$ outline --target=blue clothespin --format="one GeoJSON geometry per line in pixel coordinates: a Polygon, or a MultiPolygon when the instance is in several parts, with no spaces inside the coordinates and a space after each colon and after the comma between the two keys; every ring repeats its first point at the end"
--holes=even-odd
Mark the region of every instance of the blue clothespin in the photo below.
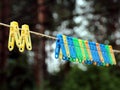
{"type": "Polygon", "coordinates": [[[94,44],[92,42],[88,42],[92,56],[93,60],[93,63],[96,63],[97,62],[96,58],[97,59],[95,52],[94,44]]]}
{"type": "Polygon", "coordinates": [[[63,58],[62,56],[63,60],[69,60],[69,58],[67,56],[64,44],[62,36],[62,34],[58,34],[57,37],[60,41],[60,47],[62,51],[63,56],[62,54],[63,58]]]}
{"type": "Polygon", "coordinates": [[[74,46],[72,37],[68,37],[67,35],[67,40],[69,48],[70,54],[70,56],[72,60],[70,61],[76,61],[77,56],[76,55],[75,46],[74,46]]]}
{"type": "Polygon", "coordinates": [[[58,59],[60,51],[60,40],[57,36],[56,44],[55,53],[55,58],[58,59]]]}
{"type": "Polygon", "coordinates": [[[97,43],[93,42],[94,49],[95,51],[96,61],[98,66],[102,66],[102,62],[100,61],[100,57],[97,50],[96,44],[97,43]]]}
{"type": "Polygon", "coordinates": [[[105,65],[110,64],[110,60],[108,55],[107,52],[107,51],[104,44],[100,44],[100,48],[103,56],[105,65]]]}
{"type": "Polygon", "coordinates": [[[86,59],[84,62],[86,64],[90,65],[91,63],[88,51],[86,45],[86,41],[82,40],[82,46],[84,50],[84,52],[86,59]]]}

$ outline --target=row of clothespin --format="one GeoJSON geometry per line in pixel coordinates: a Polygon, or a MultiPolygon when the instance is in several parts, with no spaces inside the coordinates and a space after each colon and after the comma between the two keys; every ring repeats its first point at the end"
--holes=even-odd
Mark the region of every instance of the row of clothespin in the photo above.
{"type": "MultiPolygon", "coordinates": [[[[116,65],[116,62],[112,47],[113,46],[101,44],[93,42],[91,42],[84,40],[79,39],[67,36],[59,34],[58,33],[56,40],[55,57],[57,59],[61,59],[73,62],[76,62],[88,64],[92,64],[100,66],[103,66],[116,65]]],[[[10,31],[9,36],[8,47],[9,51],[11,51],[13,50],[15,45],[14,46],[15,42],[17,46],[18,47],[20,52],[23,52],[25,49],[25,45],[27,49],[28,50],[32,50],[32,47],[30,33],[29,26],[26,24],[22,25],[21,30],[19,27],[18,22],[14,21],[10,23],[10,31]]]]}
{"type": "Polygon", "coordinates": [[[55,58],[58,59],[58,58],[61,59],[73,62],[77,62],[87,64],[93,64],[99,66],[103,66],[116,65],[116,62],[112,47],[113,46],[101,44],[93,42],[91,42],[84,40],[79,39],[67,36],[59,34],[58,33],[56,43],[55,54],[55,58]]]}
{"type": "Polygon", "coordinates": [[[10,24],[10,30],[9,34],[8,47],[9,51],[12,51],[13,50],[15,45],[14,46],[15,42],[17,46],[18,47],[20,52],[23,52],[25,49],[25,44],[27,49],[27,50],[31,50],[32,48],[31,39],[29,30],[29,26],[26,24],[22,25],[21,30],[19,27],[18,22],[14,21],[13,20],[10,24]]]}

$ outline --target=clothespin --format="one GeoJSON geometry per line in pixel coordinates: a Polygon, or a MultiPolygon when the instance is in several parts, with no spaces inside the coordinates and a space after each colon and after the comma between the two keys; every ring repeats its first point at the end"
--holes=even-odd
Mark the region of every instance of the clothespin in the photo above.
{"type": "Polygon", "coordinates": [[[73,38],[72,37],[75,48],[77,59],[81,64],[83,57],[79,43],[78,39],[77,38],[73,38]]]}
{"type": "Polygon", "coordinates": [[[55,49],[58,49],[57,51],[58,51],[58,55],[56,52],[55,56],[55,58],[57,54],[58,56],[56,57],[59,57],[59,52],[60,50],[61,48],[62,54],[62,59],[64,60],[68,60],[68,59],[65,48],[62,36],[63,35],[59,34],[57,35],[58,41],[60,45],[60,49],[59,50],[58,48],[55,49]]]}
{"type": "Polygon", "coordinates": [[[89,57],[86,45],[84,40],[82,40],[82,45],[84,50],[85,56],[86,57],[85,62],[86,64],[90,64],[89,60],[90,62],[90,57],[89,57]]]}
{"type": "Polygon", "coordinates": [[[19,50],[21,52],[23,52],[25,48],[25,46],[26,38],[25,40],[26,34],[25,35],[26,31],[25,28],[22,24],[21,35],[21,39],[20,37],[21,41],[21,44],[19,50]]]}
{"type": "Polygon", "coordinates": [[[65,49],[66,50],[66,54],[68,58],[69,60],[70,58],[70,54],[68,44],[67,39],[65,35],[62,35],[63,40],[65,49]]]}
{"type": "Polygon", "coordinates": [[[75,48],[74,44],[73,43],[72,37],[68,37],[67,35],[67,40],[70,53],[70,58],[71,56],[70,61],[71,61],[75,62],[77,57],[76,55],[75,48]]]}
{"type": "MultiPolygon", "coordinates": [[[[61,53],[60,52],[60,48],[61,50],[60,44],[60,39],[58,35],[57,36],[56,44],[55,53],[55,58],[58,59],[60,54],[63,54],[61,53]]],[[[61,51],[61,52],[62,52],[63,51],[61,51]]]]}
{"type": "Polygon", "coordinates": [[[26,45],[27,50],[31,50],[32,48],[31,39],[29,30],[29,26],[25,24],[23,26],[22,24],[21,37],[21,44],[19,50],[21,52],[23,52],[25,48],[25,43],[26,45]]]}
{"type": "Polygon", "coordinates": [[[80,49],[81,47],[82,57],[83,57],[81,62],[84,64],[84,63],[86,59],[86,58],[83,46],[82,41],[81,39],[77,40],[79,41],[80,49]]]}
{"type": "Polygon", "coordinates": [[[14,48],[15,35],[14,37],[15,28],[14,30],[16,24],[13,23],[15,22],[11,22],[10,25],[10,30],[9,34],[8,47],[9,51],[12,51],[14,48]]]}
{"type": "Polygon", "coordinates": [[[59,37],[56,41],[56,45],[55,52],[55,58],[58,59],[58,57],[61,61],[62,59],[62,51],[60,47],[60,41],[59,37]]]}
{"type": "Polygon", "coordinates": [[[116,60],[114,55],[112,46],[110,44],[109,47],[111,53],[112,59],[114,63],[115,66],[116,64],[116,60]]]}
{"type": "Polygon", "coordinates": [[[15,41],[18,48],[20,45],[20,36],[18,23],[16,21],[12,21],[10,24],[10,31],[9,36],[8,47],[9,51],[12,51],[14,48],[14,43],[15,41]]]}
{"type": "Polygon", "coordinates": [[[85,43],[87,51],[89,56],[89,61],[90,59],[89,64],[90,64],[94,63],[92,62],[93,60],[90,50],[90,48],[88,44],[88,41],[86,39],[85,43]]]}
{"type": "Polygon", "coordinates": [[[110,60],[110,64],[113,65],[114,64],[114,60],[113,62],[112,57],[109,45],[105,45],[106,50],[108,54],[110,60]]]}
{"type": "Polygon", "coordinates": [[[97,49],[97,44],[94,42],[93,41],[94,51],[95,49],[94,53],[95,51],[96,61],[98,66],[102,66],[103,64],[101,61],[101,59],[99,55],[99,51],[97,49]]]}
{"type": "Polygon", "coordinates": [[[102,66],[104,62],[104,59],[102,55],[101,48],[100,50],[100,46],[97,42],[96,45],[97,49],[100,59],[100,61],[102,62],[102,66]]]}
{"type": "Polygon", "coordinates": [[[62,50],[60,48],[59,58],[61,61],[63,56],[62,55],[62,50]]]}
{"type": "Polygon", "coordinates": [[[100,44],[100,48],[102,53],[102,55],[104,59],[104,64],[102,65],[109,66],[110,62],[109,56],[108,55],[104,44],[100,44]]]}
{"type": "Polygon", "coordinates": [[[97,58],[95,52],[94,44],[92,42],[88,42],[90,49],[91,54],[93,59],[93,64],[96,65],[97,65],[97,58]]]}
{"type": "Polygon", "coordinates": [[[26,46],[27,50],[32,50],[32,46],[30,33],[29,25],[25,24],[24,23],[23,27],[26,31],[25,36],[26,34],[26,46]]]}

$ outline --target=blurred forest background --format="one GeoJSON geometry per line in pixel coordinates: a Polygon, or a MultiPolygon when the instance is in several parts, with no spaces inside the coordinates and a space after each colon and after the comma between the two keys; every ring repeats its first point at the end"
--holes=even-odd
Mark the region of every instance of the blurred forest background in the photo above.
{"type": "MultiPolygon", "coordinates": [[[[105,67],[101,67],[84,65],[77,63],[63,62],[65,61],[55,60],[54,55],[55,44],[54,40],[46,39],[48,38],[43,38],[33,35],[32,35],[33,51],[25,51],[24,53],[20,53],[16,47],[12,52],[9,52],[7,48],[8,36],[8,28],[0,26],[0,90],[110,90],[120,90],[120,54],[115,54],[117,62],[116,66],[105,67]]],[[[88,40],[106,44],[111,44],[114,49],[120,49],[120,0],[18,0],[0,0],[0,22],[6,23],[8,24],[12,21],[18,21],[20,26],[25,23],[29,25],[31,30],[34,31],[47,34],[47,35],[51,35],[55,36],[59,33],[76,37],[86,40],[88,40]]]]}

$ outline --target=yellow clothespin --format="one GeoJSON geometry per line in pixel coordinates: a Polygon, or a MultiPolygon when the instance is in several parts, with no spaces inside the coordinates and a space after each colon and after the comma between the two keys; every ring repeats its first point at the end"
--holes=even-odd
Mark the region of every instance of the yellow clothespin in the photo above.
{"type": "Polygon", "coordinates": [[[101,62],[104,63],[104,59],[100,49],[100,47],[98,43],[96,43],[97,50],[100,58],[101,62]]]}
{"type": "Polygon", "coordinates": [[[30,33],[29,26],[27,25],[25,25],[26,31],[26,47],[28,50],[32,50],[31,38],[30,33]]]}
{"type": "Polygon", "coordinates": [[[62,50],[60,48],[59,59],[62,60],[62,50]]]}
{"type": "Polygon", "coordinates": [[[29,50],[32,50],[31,37],[30,38],[29,26],[25,24],[23,26],[22,24],[21,37],[21,44],[19,50],[21,52],[23,52],[25,48],[25,44],[26,44],[26,48],[29,50]]]}
{"type": "Polygon", "coordinates": [[[19,48],[20,44],[20,34],[19,27],[17,22],[15,22],[15,34],[14,32],[15,37],[15,41],[18,48],[19,48]]]}
{"type": "Polygon", "coordinates": [[[10,23],[10,31],[9,36],[8,47],[9,51],[12,51],[14,48],[14,43],[15,41],[18,48],[20,45],[20,36],[18,23],[15,21],[14,21],[10,23]]]}
{"type": "Polygon", "coordinates": [[[87,48],[88,54],[90,58],[91,62],[93,59],[91,53],[90,48],[88,44],[88,41],[86,39],[85,44],[87,48]]]}
{"type": "Polygon", "coordinates": [[[63,36],[63,41],[65,46],[67,57],[70,57],[70,54],[68,45],[67,40],[65,35],[61,35],[63,36]]]}
{"type": "Polygon", "coordinates": [[[14,42],[15,38],[14,37],[14,31],[15,33],[14,29],[15,31],[14,27],[14,23],[12,21],[10,24],[10,30],[9,34],[8,47],[9,51],[12,51],[14,48],[14,42]]]}
{"type": "Polygon", "coordinates": [[[26,41],[25,39],[26,43],[26,47],[28,50],[32,50],[32,47],[30,34],[29,26],[25,24],[24,23],[23,28],[24,28],[26,32],[25,33],[25,37],[26,41]]]}
{"type": "Polygon", "coordinates": [[[21,52],[23,52],[25,48],[25,41],[26,43],[25,39],[26,35],[25,37],[26,30],[24,25],[22,25],[21,32],[21,39],[20,37],[21,41],[21,44],[19,50],[21,52]]]}

